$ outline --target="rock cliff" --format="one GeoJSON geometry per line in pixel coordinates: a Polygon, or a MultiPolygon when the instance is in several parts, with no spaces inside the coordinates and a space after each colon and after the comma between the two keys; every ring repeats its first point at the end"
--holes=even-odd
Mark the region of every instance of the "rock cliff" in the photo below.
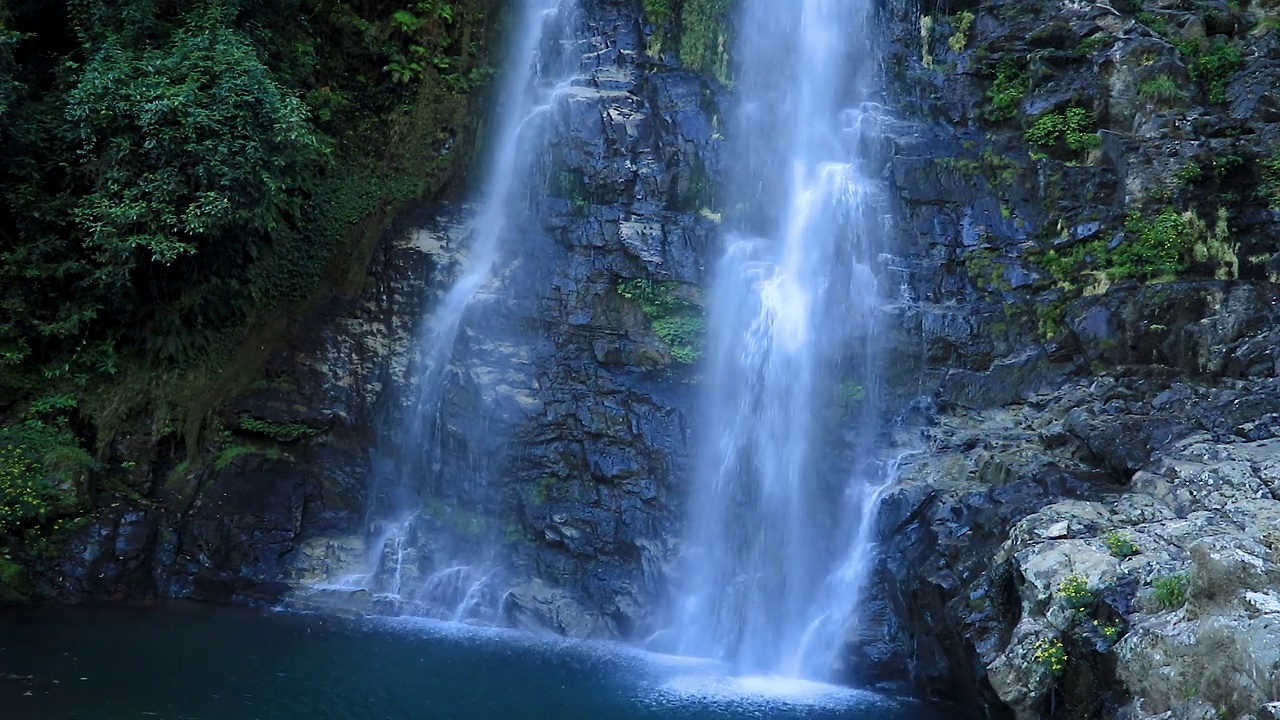
{"type": "Polygon", "coordinates": [[[907,452],[900,483],[881,508],[880,634],[855,657],[869,666],[906,671],[934,692],[979,699],[997,718],[1270,717],[1277,707],[1277,490],[1277,264],[1280,230],[1274,167],[1279,149],[1277,7],[1267,3],[1138,3],[980,2],[890,8],[885,15],[893,34],[886,66],[900,102],[887,138],[892,157],[887,173],[901,201],[900,234],[910,298],[899,311],[914,345],[920,399],[904,408],[895,441],[907,452]]]}
{"type": "MultiPolygon", "coordinates": [[[[881,560],[869,609],[870,623],[850,646],[847,673],[865,682],[911,683],[928,695],[982,704],[993,718],[1280,718],[1280,287],[1280,8],[1272,2],[990,0],[885,4],[885,181],[898,205],[893,228],[900,285],[888,389],[897,419],[884,441],[902,452],[901,479],[880,508],[881,560]]],[[[674,333],[650,300],[661,293],[695,318],[715,245],[721,85],[652,53],[655,44],[638,2],[584,0],[580,74],[553,107],[556,141],[543,169],[548,192],[479,304],[489,327],[465,329],[447,390],[446,468],[482,459],[503,490],[472,518],[449,506],[440,520],[500,529],[514,580],[499,621],[577,636],[639,638],[653,631],[675,549],[697,374],[697,332],[674,333]]],[[[153,461],[137,468],[138,503],[101,512],[45,575],[45,594],[61,599],[278,599],[300,582],[333,576],[362,558],[367,487],[389,459],[375,452],[399,423],[418,322],[458,271],[468,209],[463,205],[421,207],[385,235],[359,297],[339,299],[295,323],[255,388],[223,402],[199,466],[181,465],[179,448],[148,449],[153,461]]]]}

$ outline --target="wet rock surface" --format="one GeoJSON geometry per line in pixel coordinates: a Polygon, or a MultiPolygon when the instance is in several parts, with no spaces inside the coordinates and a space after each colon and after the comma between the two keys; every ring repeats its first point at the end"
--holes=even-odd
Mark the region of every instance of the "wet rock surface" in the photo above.
{"type": "Polygon", "coordinates": [[[853,665],[875,681],[910,673],[926,692],[980,701],[996,718],[1264,718],[1276,700],[1276,556],[1268,541],[1276,528],[1277,309],[1273,256],[1280,247],[1280,222],[1267,169],[1280,151],[1275,115],[1266,110],[1277,45],[1274,7],[1265,3],[1230,4],[981,2],[889,9],[888,74],[900,98],[886,141],[893,155],[887,172],[901,202],[898,228],[911,298],[898,309],[907,338],[924,338],[902,366],[903,410],[893,443],[905,452],[900,482],[881,507],[882,559],[876,602],[880,638],[853,665]],[[1165,239],[1182,248],[1173,266],[1153,271],[1147,251],[1165,239]],[[1041,131],[1070,117],[1075,108],[1088,138],[1045,137],[1041,131]],[[1223,254],[1209,250],[1211,236],[1230,246],[1223,254]],[[1169,234],[1151,231],[1163,217],[1169,234]]]}

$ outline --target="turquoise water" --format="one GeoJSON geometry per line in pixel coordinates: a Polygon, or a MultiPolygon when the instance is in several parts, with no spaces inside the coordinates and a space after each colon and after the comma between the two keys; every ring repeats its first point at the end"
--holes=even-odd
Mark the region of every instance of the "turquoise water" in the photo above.
{"type": "Polygon", "coordinates": [[[544,639],[516,633],[413,620],[360,620],[191,605],[158,608],[0,612],[0,717],[9,720],[97,719],[226,720],[428,719],[433,720],[506,720],[791,719],[922,720],[935,717],[914,704],[843,688],[774,678],[730,678],[712,662],[649,654],[623,646],[544,639]]]}

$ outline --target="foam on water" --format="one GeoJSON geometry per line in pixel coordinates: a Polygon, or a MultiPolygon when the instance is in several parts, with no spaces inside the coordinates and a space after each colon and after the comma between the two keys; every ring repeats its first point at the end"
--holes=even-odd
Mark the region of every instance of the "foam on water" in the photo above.
{"type": "Polygon", "coordinates": [[[585,641],[509,629],[413,617],[365,618],[370,626],[416,636],[459,642],[507,645],[527,654],[553,656],[573,655],[588,660],[594,667],[613,674],[630,685],[630,693],[637,704],[654,709],[700,708],[737,717],[773,717],[780,712],[808,714],[817,711],[824,717],[829,713],[844,714],[852,710],[886,712],[902,707],[904,701],[870,691],[780,675],[733,675],[730,664],[710,658],[656,653],[631,645],[607,641],[585,641]]]}
{"type": "Polygon", "coordinates": [[[740,676],[718,675],[681,675],[670,679],[661,685],[654,697],[675,704],[685,705],[693,702],[712,705],[722,705],[775,707],[780,706],[840,709],[874,706],[888,706],[894,703],[889,699],[873,692],[776,675],[740,676]]]}

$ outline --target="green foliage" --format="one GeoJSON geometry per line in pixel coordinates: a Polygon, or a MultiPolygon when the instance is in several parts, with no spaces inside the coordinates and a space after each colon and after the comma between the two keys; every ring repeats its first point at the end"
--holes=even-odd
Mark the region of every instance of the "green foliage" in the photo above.
{"type": "Polygon", "coordinates": [[[171,264],[180,257],[208,251],[238,234],[240,243],[257,243],[257,236],[296,221],[300,205],[298,194],[322,152],[304,105],[273,80],[246,36],[228,25],[229,11],[212,3],[188,14],[167,42],[152,45],[139,38],[107,36],[89,59],[67,99],[66,112],[78,156],[92,189],[73,212],[96,262],[95,280],[118,291],[141,262],[171,264]]]}
{"type": "Polygon", "coordinates": [[[1145,218],[1136,211],[1130,213],[1124,227],[1130,236],[1104,264],[1114,280],[1133,276],[1139,279],[1149,279],[1175,276],[1186,270],[1191,242],[1185,217],[1172,208],[1167,207],[1153,218],[1145,218]]]}
{"type": "Polygon", "coordinates": [[[665,27],[673,19],[674,15],[673,0],[642,0],[642,6],[646,20],[657,27],[665,27]]]}
{"type": "Polygon", "coordinates": [[[471,94],[492,73],[482,60],[496,0],[336,2],[332,0],[198,0],[75,0],[69,13],[43,13],[38,3],[0,3],[0,139],[6,151],[0,174],[0,400],[20,399],[53,388],[84,403],[99,444],[108,442],[125,417],[152,414],[154,432],[184,432],[191,449],[214,402],[251,376],[278,338],[284,303],[307,303],[323,279],[341,290],[357,285],[373,243],[395,212],[411,199],[438,192],[470,161],[471,94]],[[394,72],[397,58],[422,60],[408,83],[394,72]],[[340,273],[331,263],[340,248],[348,256],[340,273]],[[21,37],[10,29],[12,20],[33,31],[21,37]]]}
{"type": "Polygon", "coordinates": [[[933,32],[934,21],[931,15],[924,14],[920,16],[919,26],[919,30],[921,46],[921,63],[927,69],[934,69],[934,59],[932,54],[933,32]]]}
{"type": "MultiPolygon", "coordinates": [[[[54,85],[25,94],[14,118],[22,150],[9,165],[3,200],[11,210],[8,233],[19,240],[0,249],[0,308],[16,320],[0,329],[0,343],[22,348],[39,360],[83,341],[134,338],[145,332],[164,343],[165,327],[181,326],[203,336],[235,322],[245,301],[241,273],[268,244],[274,231],[298,223],[307,187],[323,160],[322,144],[301,101],[272,76],[247,34],[233,25],[233,13],[222,3],[208,2],[182,9],[156,8],[140,2],[114,4],[90,0],[72,6],[82,60],[60,64],[54,85]]],[[[46,76],[20,68],[34,83],[46,76]]]]}
{"type": "Polygon", "coordinates": [[[1158,35],[1166,35],[1168,32],[1168,21],[1163,17],[1148,11],[1144,11],[1138,13],[1135,17],[1137,21],[1146,26],[1158,35]]]}
{"type": "Polygon", "coordinates": [[[1173,40],[1173,44],[1186,59],[1191,77],[1204,85],[1209,101],[1213,103],[1222,103],[1226,101],[1226,89],[1231,77],[1243,66],[1243,56],[1240,50],[1229,42],[1221,41],[1212,42],[1202,39],[1173,40]]]}
{"type": "Polygon", "coordinates": [[[1189,584],[1189,578],[1186,572],[1158,578],[1153,582],[1154,596],[1156,601],[1162,606],[1169,609],[1175,609],[1181,607],[1186,601],[1186,596],[1189,584]]]}
{"type": "MultiPolygon", "coordinates": [[[[1170,279],[1185,273],[1197,256],[1197,246],[1204,246],[1205,227],[1192,213],[1180,213],[1171,207],[1166,207],[1152,218],[1135,211],[1130,213],[1126,223],[1126,238],[1112,249],[1108,240],[1100,239],[1077,245],[1064,252],[1052,250],[1042,255],[1041,264],[1062,286],[1076,288],[1082,275],[1089,272],[1101,273],[1108,283],[1130,278],[1145,281],[1170,279]]],[[[1221,222],[1215,236],[1227,231],[1221,222]]]]}
{"type": "Polygon", "coordinates": [[[31,593],[28,576],[24,567],[13,561],[9,551],[4,551],[0,558],[0,606],[12,604],[23,604],[29,602],[31,593]]]}
{"type": "Polygon", "coordinates": [[[1122,620],[1117,619],[1109,622],[1096,619],[1092,620],[1093,630],[1103,639],[1106,647],[1112,647],[1120,638],[1124,631],[1124,624],[1122,620]]]}
{"type": "Polygon", "coordinates": [[[585,179],[581,173],[568,170],[559,170],[551,174],[550,179],[551,184],[550,193],[553,197],[557,197],[569,200],[577,214],[584,215],[591,201],[591,194],[587,186],[585,179]]]}
{"type": "Polygon", "coordinates": [[[1174,183],[1179,187],[1185,187],[1201,181],[1203,178],[1203,171],[1200,165],[1193,161],[1189,161],[1177,169],[1173,174],[1174,183]]]}
{"type": "Polygon", "coordinates": [[[653,331],[670,349],[672,359],[678,363],[687,364],[696,362],[701,356],[703,339],[706,329],[706,322],[702,308],[690,300],[685,290],[687,286],[678,282],[655,282],[645,279],[633,279],[618,283],[616,290],[618,294],[638,304],[651,323],[653,331]]]}
{"type": "Polygon", "coordinates": [[[1065,148],[1074,153],[1082,153],[1100,147],[1101,140],[1096,131],[1096,118],[1093,113],[1083,108],[1073,107],[1061,112],[1046,113],[1037,117],[1024,134],[1028,143],[1048,150],[1065,148]]]}
{"type": "Polygon", "coordinates": [[[1269,206],[1273,209],[1280,209],[1280,153],[1262,160],[1259,165],[1262,181],[1260,192],[1264,198],[1269,198],[1269,206]]]}
{"type": "Polygon", "coordinates": [[[1078,575],[1071,575],[1064,579],[1058,586],[1056,590],[1056,596],[1062,599],[1068,607],[1075,609],[1081,609],[1092,603],[1097,596],[1089,587],[1087,579],[1078,575]]]}
{"type": "Polygon", "coordinates": [[[268,437],[279,442],[294,442],[302,439],[314,437],[322,433],[320,429],[310,427],[301,423],[277,423],[261,420],[248,416],[241,416],[236,423],[237,428],[243,432],[268,437]]]}
{"type": "Polygon", "coordinates": [[[462,75],[456,72],[457,59],[449,54],[437,41],[442,35],[447,35],[457,19],[461,19],[465,12],[463,7],[439,0],[418,0],[413,10],[400,9],[392,13],[389,23],[396,41],[386,68],[393,83],[404,85],[424,81],[431,77],[429,69],[443,73],[445,80],[455,84],[457,90],[469,90],[475,83],[487,77],[486,73],[462,75]]]}
{"type": "Polygon", "coordinates": [[[684,0],[681,18],[680,60],[687,67],[725,82],[729,79],[728,55],[731,6],[729,0],[684,0]]]}
{"type": "Polygon", "coordinates": [[[39,524],[56,515],[70,512],[76,505],[76,485],[82,480],[84,473],[94,466],[94,460],[81,447],[65,423],[61,421],[50,423],[32,419],[0,430],[0,536],[14,531],[21,526],[39,524]]]}
{"type": "Polygon", "coordinates": [[[847,403],[857,403],[862,401],[865,397],[866,392],[865,388],[862,384],[851,381],[844,381],[839,386],[840,397],[847,403]]]}
{"type": "Polygon", "coordinates": [[[948,47],[954,52],[958,53],[963,51],[968,43],[970,31],[975,18],[973,13],[967,10],[957,13],[953,20],[953,34],[948,40],[948,47]]]}
{"type": "Polygon", "coordinates": [[[223,471],[241,457],[253,454],[257,451],[251,446],[233,444],[224,447],[214,456],[211,465],[215,471],[223,471]]]}
{"type": "Polygon", "coordinates": [[[1030,79],[1027,75],[1024,67],[1014,60],[1006,58],[997,65],[995,76],[986,94],[990,102],[984,113],[984,117],[990,122],[1002,122],[1010,120],[1017,116],[1023,99],[1030,87],[1030,79]]]}
{"type": "Polygon", "coordinates": [[[1088,55],[1092,54],[1103,47],[1114,38],[1105,32],[1099,32],[1082,40],[1077,48],[1077,52],[1082,55],[1088,55]]]}
{"type": "Polygon", "coordinates": [[[8,27],[9,21],[6,4],[0,1],[0,142],[4,141],[8,124],[8,115],[21,89],[15,78],[14,50],[21,39],[21,34],[8,27]]]}
{"type": "Polygon", "coordinates": [[[1061,640],[1057,638],[1045,638],[1034,642],[1032,650],[1032,659],[1046,672],[1055,677],[1062,675],[1066,668],[1068,657],[1064,646],[1061,640]]]}
{"type": "Polygon", "coordinates": [[[1121,559],[1130,557],[1140,553],[1139,547],[1130,539],[1128,535],[1117,531],[1112,531],[1103,536],[1102,541],[1112,555],[1121,559]]]}
{"type": "Polygon", "coordinates": [[[1167,103],[1181,99],[1183,95],[1180,86],[1168,75],[1162,74],[1139,83],[1138,92],[1139,97],[1155,103],[1167,103]]]}
{"type": "Polygon", "coordinates": [[[678,39],[678,28],[674,27],[674,20],[678,17],[679,0],[642,0],[642,7],[645,19],[652,29],[647,42],[647,51],[654,56],[661,56],[667,43],[668,38],[674,34],[678,39]]]}

